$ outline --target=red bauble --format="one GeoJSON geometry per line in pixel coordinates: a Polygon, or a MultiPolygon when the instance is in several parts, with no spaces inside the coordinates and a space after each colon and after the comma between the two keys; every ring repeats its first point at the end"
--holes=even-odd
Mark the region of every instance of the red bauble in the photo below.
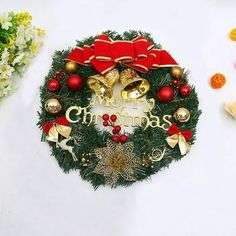
{"type": "Polygon", "coordinates": [[[73,91],[79,90],[83,87],[84,81],[79,75],[75,74],[72,75],[67,79],[66,84],[69,89],[73,91]]]}
{"type": "Polygon", "coordinates": [[[190,89],[192,88],[187,85],[183,85],[179,90],[180,94],[182,97],[186,97],[190,95],[192,90],[190,89]]]}
{"type": "Polygon", "coordinates": [[[48,90],[51,92],[57,92],[60,88],[60,82],[59,81],[55,79],[52,79],[48,81],[47,86],[48,90]]]}
{"type": "Polygon", "coordinates": [[[168,86],[166,86],[162,87],[159,91],[157,91],[156,97],[157,95],[157,99],[162,102],[170,102],[174,97],[174,91],[172,87],[168,86]]]}
{"type": "Polygon", "coordinates": [[[122,141],[123,143],[127,141],[128,136],[124,134],[122,135],[121,135],[119,139],[121,143],[122,141]]]}

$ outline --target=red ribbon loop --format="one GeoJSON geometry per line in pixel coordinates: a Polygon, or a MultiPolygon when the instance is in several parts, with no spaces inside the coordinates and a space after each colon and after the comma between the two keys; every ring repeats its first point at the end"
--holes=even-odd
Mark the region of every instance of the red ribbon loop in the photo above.
{"type": "Polygon", "coordinates": [[[70,54],[66,58],[66,60],[70,60],[82,65],[92,65],[96,70],[102,74],[104,74],[115,67],[118,62],[124,65],[135,69],[143,73],[147,73],[151,69],[157,69],[160,67],[169,67],[177,65],[176,61],[175,61],[167,51],[160,49],[154,49],[154,45],[150,42],[143,36],[139,36],[131,41],[127,41],[121,40],[114,41],[106,35],[99,35],[95,40],[90,46],[85,45],[83,48],[76,48],[72,50],[70,54]]]}
{"type": "Polygon", "coordinates": [[[43,125],[43,129],[45,133],[49,133],[50,129],[54,126],[53,125],[57,124],[60,125],[69,126],[69,123],[67,119],[65,118],[67,117],[62,116],[64,117],[60,117],[58,118],[53,122],[47,122],[44,124],[43,125]]]}
{"type": "Polygon", "coordinates": [[[186,141],[190,141],[190,138],[191,140],[193,134],[192,131],[193,130],[186,130],[180,131],[180,130],[176,125],[172,124],[169,128],[167,132],[168,132],[169,135],[172,135],[180,133],[183,135],[186,140],[186,141]]]}

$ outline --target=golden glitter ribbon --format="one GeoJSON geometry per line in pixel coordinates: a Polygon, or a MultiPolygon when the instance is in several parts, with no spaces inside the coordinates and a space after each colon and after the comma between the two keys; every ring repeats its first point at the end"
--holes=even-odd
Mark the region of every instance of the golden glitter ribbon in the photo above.
{"type": "Polygon", "coordinates": [[[187,130],[181,131],[179,129],[176,125],[172,124],[169,128],[168,130],[168,134],[172,135],[168,137],[167,136],[166,140],[168,144],[171,148],[173,148],[178,144],[181,154],[182,155],[183,155],[187,154],[190,150],[190,144],[187,142],[191,140],[192,135],[192,131],[191,130],[187,130]]]}

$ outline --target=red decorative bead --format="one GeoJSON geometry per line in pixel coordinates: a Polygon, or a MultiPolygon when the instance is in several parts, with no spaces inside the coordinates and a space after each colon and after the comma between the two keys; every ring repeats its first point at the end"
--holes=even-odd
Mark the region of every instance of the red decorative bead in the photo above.
{"type": "Polygon", "coordinates": [[[176,84],[174,85],[178,84],[178,81],[177,80],[173,80],[173,84],[176,84]]]}
{"type": "Polygon", "coordinates": [[[48,90],[51,92],[57,92],[60,88],[60,82],[59,81],[55,79],[52,79],[48,81],[47,86],[48,90]]]}
{"type": "Polygon", "coordinates": [[[192,90],[191,91],[191,87],[187,85],[183,85],[179,90],[180,94],[182,97],[186,97],[190,95],[192,90]]]}
{"type": "Polygon", "coordinates": [[[114,114],[112,115],[111,115],[110,119],[112,120],[110,121],[114,121],[113,122],[117,120],[117,116],[114,114]]]}
{"type": "Polygon", "coordinates": [[[66,84],[69,89],[73,91],[79,90],[83,87],[84,81],[79,75],[75,74],[72,75],[67,79],[66,84]]]}
{"type": "Polygon", "coordinates": [[[109,120],[109,115],[107,114],[103,114],[102,119],[105,120],[109,120]]]}
{"type": "Polygon", "coordinates": [[[118,131],[114,128],[112,131],[113,134],[118,134],[120,132],[116,132],[118,131]]]}
{"type": "Polygon", "coordinates": [[[120,140],[120,137],[117,135],[113,135],[112,137],[112,141],[117,142],[121,141],[120,140]]]}
{"type": "Polygon", "coordinates": [[[118,125],[114,127],[114,129],[118,134],[121,130],[121,126],[118,125]]]}
{"type": "Polygon", "coordinates": [[[61,74],[61,70],[57,70],[56,73],[56,75],[60,75],[61,74]]]}
{"type": "Polygon", "coordinates": [[[128,138],[128,136],[124,134],[122,135],[121,135],[119,139],[121,143],[122,142],[126,142],[128,138]]]}
{"type": "Polygon", "coordinates": [[[157,92],[156,97],[157,95],[157,99],[161,102],[171,102],[169,101],[173,100],[174,96],[174,92],[173,88],[172,88],[169,86],[165,86],[163,87],[158,91],[157,92]]]}
{"type": "Polygon", "coordinates": [[[110,124],[106,121],[104,121],[103,124],[103,126],[108,126],[110,124]]]}

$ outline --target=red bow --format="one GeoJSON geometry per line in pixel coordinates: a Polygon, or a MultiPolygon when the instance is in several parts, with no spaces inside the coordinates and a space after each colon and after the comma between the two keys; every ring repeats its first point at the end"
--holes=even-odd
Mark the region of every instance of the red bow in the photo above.
{"type": "Polygon", "coordinates": [[[150,42],[146,40],[144,36],[139,36],[131,41],[127,41],[121,40],[114,41],[106,35],[99,35],[95,40],[90,46],[86,46],[73,49],[70,54],[66,58],[66,60],[74,61],[82,65],[92,65],[96,70],[102,74],[104,74],[115,67],[118,62],[124,65],[135,69],[143,73],[147,73],[151,69],[157,69],[160,67],[169,67],[177,65],[176,61],[175,61],[167,51],[160,49],[153,49],[154,45],[150,42]]]}
{"type": "Polygon", "coordinates": [[[67,117],[62,116],[64,117],[60,117],[58,118],[53,122],[47,122],[44,124],[43,125],[43,129],[45,133],[49,133],[50,129],[54,126],[52,125],[58,125],[69,126],[69,123],[67,119],[65,118],[67,117]]]}
{"type": "Polygon", "coordinates": [[[192,137],[192,130],[186,130],[180,131],[178,127],[176,125],[172,124],[169,128],[167,132],[171,135],[177,134],[181,133],[179,134],[183,135],[186,140],[186,141],[190,141],[190,140],[192,137]]]}

